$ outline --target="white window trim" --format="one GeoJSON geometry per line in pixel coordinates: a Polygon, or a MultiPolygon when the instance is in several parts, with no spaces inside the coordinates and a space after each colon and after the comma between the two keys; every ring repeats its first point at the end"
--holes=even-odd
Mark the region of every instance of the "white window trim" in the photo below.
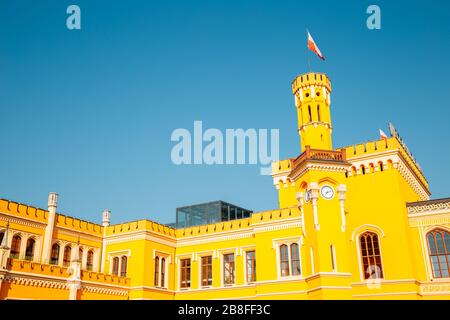
{"type": "Polygon", "coordinates": [[[433,266],[432,266],[430,253],[427,234],[435,230],[443,230],[449,232],[450,232],[450,229],[444,226],[440,225],[434,225],[427,228],[423,228],[422,230],[423,236],[424,241],[422,241],[423,245],[423,249],[425,250],[427,272],[429,276],[430,281],[437,282],[447,282],[450,278],[450,277],[443,277],[439,278],[434,276],[433,266]]]}
{"type": "MultiPolygon", "coordinates": [[[[129,249],[127,250],[118,251],[110,252],[108,254],[109,270],[109,274],[112,275],[113,267],[113,259],[118,256],[119,260],[118,270],[118,274],[117,276],[121,277],[121,266],[122,268],[121,257],[126,255],[127,259],[127,272],[128,274],[129,259],[130,261],[131,254],[131,250],[129,249]]],[[[83,257],[85,254],[83,250],[83,252],[83,257]]],[[[86,253],[87,255],[87,250],[86,253]]]]}
{"type": "Polygon", "coordinates": [[[272,240],[272,248],[276,250],[276,258],[277,278],[278,280],[291,279],[303,279],[303,274],[304,268],[302,264],[303,263],[302,254],[303,238],[301,235],[300,237],[280,238],[272,240]],[[290,246],[295,243],[298,245],[299,252],[300,268],[300,275],[292,275],[292,269],[291,271],[292,266],[291,251],[290,246]],[[289,276],[281,276],[280,246],[284,244],[288,246],[288,260],[289,276]]]}
{"type": "Polygon", "coordinates": [[[209,289],[213,287],[213,282],[214,280],[213,273],[212,271],[211,281],[211,285],[203,286],[202,283],[202,257],[212,256],[211,257],[211,267],[213,266],[213,262],[216,257],[216,252],[213,250],[209,250],[211,251],[207,251],[197,252],[195,255],[198,262],[198,273],[197,271],[198,277],[198,288],[203,289],[209,289]]]}
{"type": "Polygon", "coordinates": [[[219,251],[220,269],[220,286],[223,288],[227,288],[236,286],[236,260],[239,252],[238,248],[228,248],[224,249],[217,250],[219,251]],[[225,284],[224,281],[224,255],[226,255],[227,254],[234,254],[234,280],[232,284],[225,284]]]}
{"type": "MultiPolygon", "coordinates": [[[[155,261],[157,256],[159,258],[158,265],[158,284],[157,286],[153,285],[157,288],[163,289],[167,289],[168,287],[168,275],[169,269],[168,265],[171,264],[172,261],[170,253],[165,252],[157,250],[153,250],[153,266],[155,265],[155,261]],[[164,275],[164,283],[161,283],[162,277],[162,269],[161,267],[162,263],[162,259],[165,259],[164,275]]],[[[154,276],[155,272],[153,275],[154,276]]]]}
{"type": "MultiPolygon", "coordinates": [[[[244,279],[244,283],[247,284],[253,284],[257,282],[257,280],[255,281],[248,281],[247,262],[247,253],[250,252],[254,252],[255,256],[255,263],[256,261],[256,250],[255,246],[250,246],[246,247],[241,247],[244,253],[243,256],[243,261],[244,279]]],[[[256,268],[254,271],[256,275],[256,268]]]]}
{"type": "Polygon", "coordinates": [[[187,291],[192,290],[192,267],[194,259],[194,253],[188,253],[186,254],[181,254],[176,256],[175,258],[177,270],[177,276],[176,287],[178,291],[187,291]],[[188,287],[182,288],[181,285],[181,260],[183,259],[190,259],[190,273],[191,277],[190,282],[190,286],[188,287]]]}

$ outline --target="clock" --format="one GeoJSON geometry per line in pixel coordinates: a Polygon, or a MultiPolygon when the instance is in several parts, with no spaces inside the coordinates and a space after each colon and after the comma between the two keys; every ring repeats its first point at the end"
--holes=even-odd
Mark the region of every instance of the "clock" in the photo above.
{"type": "Polygon", "coordinates": [[[309,190],[306,190],[305,195],[305,201],[308,202],[310,201],[311,195],[309,190]]]}
{"type": "Polygon", "coordinates": [[[325,185],[320,189],[320,193],[323,198],[329,200],[331,200],[334,196],[334,190],[331,186],[325,185]]]}

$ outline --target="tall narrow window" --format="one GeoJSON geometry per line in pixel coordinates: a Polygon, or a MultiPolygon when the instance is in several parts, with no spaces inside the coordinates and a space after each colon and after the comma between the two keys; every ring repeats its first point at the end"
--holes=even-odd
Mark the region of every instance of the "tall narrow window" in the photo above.
{"type": "Polygon", "coordinates": [[[311,106],[308,106],[309,121],[310,122],[312,122],[312,115],[311,106]]]}
{"type": "Polygon", "coordinates": [[[25,259],[30,261],[33,260],[34,257],[35,241],[33,238],[29,238],[27,241],[25,255],[25,259]]]}
{"type": "Polygon", "coordinates": [[[21,242],[21,238],[19,235],[15,235],[12,240],[11,248],[10,253],[10,257],[15,259],[19,258],[21,242]]]}
{"type": "Polygon", "coordinates": [[[361,253],[364,279],[372,279],[383,278],[383,272],[378,238],[377,234],[371,232],[367,232],[362,234],[360,238],[361,253]]]}
{"type": "Polygon", "coordinates": [[[180,288],[189,288],[190,286],[190,275],[191,269],[190,271],[191,263],[190,259],[181,259],[180,262],[180,288]]]}
{"type": "Polygon", "coordinates": [[[317,105],[317,109],[318,119],[319,123],[321,120],[320,109],[320,105],[317,105]]]}
{"type": "Polygon", "coordinates": [[[333,245],[330,245],[330,251],[331,259],[332,271],[335,272],[336,270],[336,265],[335,254],[335,250],[333,245]]]}
{"type": "Polygon", "coordinates": [[[57,265],[58,265],[59,259],[59,254],[60,248],[59,244],[55,243],[56,244],[53,244],[51,251],[50,264],[57,265]]]}
{"type": "Polygon", "coordinates": [[[300,275],[301,271],[300,264],[299,247],[297,243],[294,243],[290,245],[291,255],[291,267],[292,275],[300,275]]]}
{"type": "Polygon", "coordinates": [[[83,250],[80,246],[79,251],[79,257],[80,261],[83,261],[83,250]]]}
{"type": "Polygon", "coordinates": [[[159,287],[159,257],[157,256],[156,255],[155,262],[154,285],[155,287],[159,287]]]}
{"type": "Polygon", "coordinates": [[[288,276],[290,275],[289,268],[289,259],[288,246],[284,244],[280,246],[280,264],[281,276],[288,276]]]}
{"type": "Polygon", "coordinates": [[[94,252],[91,250],[89,250],[87,254],[86,268],[88,271],[92,271],[93,269],[94,252]]]}
{"type": "Polygon", "coordinates": [[[122,256],[121,259],[121,269],[120,274],[122,277],[126,277],[127,273],[127,256],[122,256]]]}
{"type": "Polygon", "coordinates": [[[64,249],[63,260],[63,266],[67,267],[68,266],[70,265],[71,255],[71,248],[68,244],[64,249]]]}
{"type": "Polygon", "coordinates": [[[113,259],[112,274],[117,276],[119,271],[119,257],[114,257],[113,259]]]}
{"type": "Polygon", "coordinates": [[[204,286],[211,286],[212,284],[212,256],[205,256],[201,258],[201,285],[204,286]]]}
{"type": "Polygon", "coordinates": [[[433,276],[436,278],[445,278],[449,277],[450,261],[450,233],[446,231],[442,230],[435,230],[430,232],[427,236],[429,251],[433,272],[433,276]]]}
{"type": "Polygon", "coordinates": [[[234,284],[235,280],[235,266],[234,255],[235,254],[232,253],[228,254],[224,254],[223,256],[223,260],[224,280],[224,285],[230,285],[234,284]]]}
{"type": "Polygon", "coordinates": [[[165,288],[165,258],[162,258],[161,261],[161,287],[165,288]]]}
{"type": "Polygon", "coordinates": [[[246,256],[246,266],[247,282],[255,282],[256,280],[256,260],[255,251],[247,251],[246,256]]]}
{"type": "Polygon", "coordinates": [[[4,232],[0,232],[0,245],[2,243],[4,236],[4,232]]]}

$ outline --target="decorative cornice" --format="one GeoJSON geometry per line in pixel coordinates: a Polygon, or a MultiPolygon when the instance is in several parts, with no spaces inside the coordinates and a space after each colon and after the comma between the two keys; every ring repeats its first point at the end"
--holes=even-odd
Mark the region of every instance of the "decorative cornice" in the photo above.
{"type": "Polygon", "coordinates": [[[427,201],[420,202],[410,203],[407,204],[408,213],[409,215],[413,215],[423,213],[432,214],[448,212],[450,213],[450,198],[446,199],[443,199],[427,201]]]}
{"type": "Polygon", "coordinates": [[[26,218],[8,214],[9,213],[0,212],[0,220],[4,221],[8,221],[11,223],[13,223],[36,228],[41,229],[45,229],[46,223],[40,222],[39,222],[26,218]]]}

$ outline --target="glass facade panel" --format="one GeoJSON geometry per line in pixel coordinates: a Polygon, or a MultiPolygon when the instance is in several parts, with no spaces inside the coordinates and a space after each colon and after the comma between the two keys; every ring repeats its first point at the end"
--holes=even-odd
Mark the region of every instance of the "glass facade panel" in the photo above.
{"type": "Polygon", "coordinates": [[[252,211],[240,207],[221,201],[212,202],[177,208],[176,213],[176,222],[175,224],[176,228],[182,228],[216,223],[224,221],[228,221],[250,217],[252,211]]]}

